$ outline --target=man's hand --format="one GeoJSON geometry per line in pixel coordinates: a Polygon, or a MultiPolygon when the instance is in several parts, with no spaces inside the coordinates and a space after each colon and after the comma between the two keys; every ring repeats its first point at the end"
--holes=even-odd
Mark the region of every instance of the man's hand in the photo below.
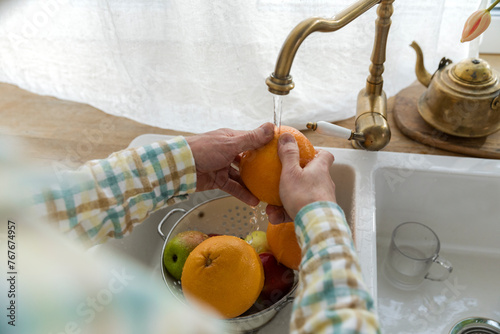
{"type": "Polygon", "coordinates": [[[320,150],[314,159],[307,164],[304,168],[301,168],[299,162],[299,149],[293,136],[288,133],[282,133],[279,139],[278,152],[282,165],[282,171],[280,181],[280,197],[284,207],[278,207],[269,205],[266,209],[268,215],[271,223],[276,224],[293,221],[298,211],[306,205],[318,201],[327,201],[336,202],[335,191],[335,185],[330,177],[329,170],[334,160],[333,155],[328,152],[320,150]]]}
{"type": "Polygon", "coordinates": [[[253,206],[258,205],[259,201],[244,185],[240,177],[237,167],[241,158],[240,154],[245,151],[260,148],[269,142],[274,136],[274,125],[271,123],[266,123],[254,130],[248,131],[243,131],[227,129],[221,129],[189,137],[186,138],[194,157],[197,175],[197,191],[201,191],[215,189],[220,189],[232,195],[246,203],[253,206]]]}

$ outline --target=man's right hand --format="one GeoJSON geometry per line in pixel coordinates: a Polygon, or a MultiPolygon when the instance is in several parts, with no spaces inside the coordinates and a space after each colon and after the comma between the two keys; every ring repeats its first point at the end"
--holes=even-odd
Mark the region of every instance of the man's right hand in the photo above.
{"type": "Polygon", "coordinates": [[[286,133],[282,133],[279,139],[278,152],[282,165],[282,170],[280,182],[280,197],[284,207],[278,207],[270,205],[267,207],[266,211],[272,224],[276,224],[293,221],[299,210],[308,204],[319,201],[327,201],[336,202],[335,191],[335,185],[330,176],[329,170],[334,160],[333,155],[326,151],[319,150],[315,158],[311,161],[303,168],[300,167],[299,160],[299,150],[293,135],[286,133]]]}

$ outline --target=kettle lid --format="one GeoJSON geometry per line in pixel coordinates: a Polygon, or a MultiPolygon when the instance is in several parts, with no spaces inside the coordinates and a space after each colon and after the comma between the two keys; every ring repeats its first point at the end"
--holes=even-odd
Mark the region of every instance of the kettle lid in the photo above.
{"type": "Polygon", "coordinates": [[[470,85],[481,85],[486,84],[492,81],[497,81],[491,69],[489,64],[484,60],[477,58],[469,58],[463,60],[456,64],[454,66],[453,70],[451,71],[453,76],[463,82],[470,85]]]}

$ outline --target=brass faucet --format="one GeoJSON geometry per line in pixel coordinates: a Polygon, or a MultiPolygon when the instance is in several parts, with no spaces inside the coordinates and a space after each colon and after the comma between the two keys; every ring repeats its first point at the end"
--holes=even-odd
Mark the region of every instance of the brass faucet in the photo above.
{"type": "MultiPolygon", "coordinates": [[[[369,69],[370,74],[367,79],[366,86],[359,92],[357,100],[357,108],[355,124],[355,129],[348,139],[352,140],[353,146],[372,151],[382,150],[389,142],[391,134],[387,119],[387,98],[382,88],[383,84],[382,74],[384,70],[387,37],[391,23],[391,16],[393,12],[392,0],[359,0],[348,7],[330,19],[316,17],[308,18],[297,25],[288,36],[282,47],[273,73],[266,80],[269,92],[279,95],[287,95],[294,86],[290,70],[296,53],[302,42],[313,32],[332,32],[340,29],[373,7],[378,3],[375,39],[371,59],[372,64],[369,69]]],[[[307,127],[316,130],[316,123],[308,123],[307,127]]]]}

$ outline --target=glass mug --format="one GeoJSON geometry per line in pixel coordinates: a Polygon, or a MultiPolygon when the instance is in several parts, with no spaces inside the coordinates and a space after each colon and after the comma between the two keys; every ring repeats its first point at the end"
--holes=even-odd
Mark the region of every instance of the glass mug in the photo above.
{"type": "Polygon", "coordinates": [[[439,239],[432,229],[423,224],[415,222],[406,222],[397,226],[392,233],[391,243],[384,264],[384,273],[386,278],[395,286],[404,290],[414,290],[426,279],[434,281],[443,281],[447,279],[453,268],[450,262],[439,256],[440,247],[440,243],[439,239]],[[429,272],[431,266],[439,268],[440,275],[434,275],[429,272]]]}

